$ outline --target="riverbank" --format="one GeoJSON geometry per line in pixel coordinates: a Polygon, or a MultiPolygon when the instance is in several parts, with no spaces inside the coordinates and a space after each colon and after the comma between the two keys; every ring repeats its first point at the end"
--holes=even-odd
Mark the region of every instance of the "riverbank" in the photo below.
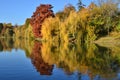
{"type": "Polygon", "coordinates": [[[120,33],[112,33],[108,36],[102,37],[99,39],[95,41],[94,42],[94,43],[99,45],[102,46],[107,47],[120,46],[120,33]]]}

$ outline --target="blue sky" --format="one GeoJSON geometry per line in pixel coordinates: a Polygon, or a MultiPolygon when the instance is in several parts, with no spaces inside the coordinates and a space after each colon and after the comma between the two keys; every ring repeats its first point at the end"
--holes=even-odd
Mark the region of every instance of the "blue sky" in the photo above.
{"type": "MultiPolygon", "coordinates": [[[[35,10],[36,10],[36,7],[43,3],[44,4],[48,4],[48,3],[53,5],[54,6],[53,11],[55,12],[63,10],[64,6],[70,3],[71,4],[75,6],[77,6],[78,0],[0,0],[0,23],[12,23],[14,26],[14,24],[18,24],[19,25],[24,24],[24,23],[26,19],[26,18],[30,18],[35,10]]],[[[82,0],[85,5],[91,4],[89,3],[93,0],[82,0]]]]}

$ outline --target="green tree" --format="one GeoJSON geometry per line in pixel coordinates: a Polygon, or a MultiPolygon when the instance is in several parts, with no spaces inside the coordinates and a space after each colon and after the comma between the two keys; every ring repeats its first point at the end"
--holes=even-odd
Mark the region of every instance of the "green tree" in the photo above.
{"type": "Polygon", "coordinates": [[[76,5],[78,5],[78,9],[81,10],[83,8],[84,8],[85,5],[82,3],[82,0],[78,0],[78,4],[76,5]]]}
{"type": "Polygon", "coordinates": [[[100,5],[97,6],[93,8],[90,12],[91,15],[89,21],[90,21],[90,25],[93,26],[94,26],[95,30],[94,33],[99,37],[107,35],[109,35],[111,31],[113,31],[117,24],[116,22],[118,21],[117,16],[117,14],[116,14],[118,10],[117,6],[118,6],[116,3],[111,0],[107,0],[103,1],[101,0],[100,5]]]}

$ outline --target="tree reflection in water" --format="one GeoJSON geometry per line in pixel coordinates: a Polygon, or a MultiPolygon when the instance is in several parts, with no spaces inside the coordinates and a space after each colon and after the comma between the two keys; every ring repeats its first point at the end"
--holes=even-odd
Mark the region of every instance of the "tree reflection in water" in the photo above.
{"type": "Polygon", "coordinates": [[[8,39],[4,38],[2,39],[0,39],[0,51],[11,51],[14,47],[14,42],[12,38],[6,38],[8,39]]]}
{"type": "Polygon", "coordinates": [[[26,43],[26,40],[22,39],[14,40],[11,38],[6,38],[8,39],[4,38],[2,39],[0,39],[0,51],[11,51],[13,49],[17,49],[15,50],[19,49],[23,49],[25,52],[27,57],[29,57],[31,59],[32,63],[35,67],[38,72],[40,72],[41,75],[51,75],[52,73],[53,67],[55,66],[51,65],[47,64],[49,63],[44,62],[44,60],[42,58],[41,53],[42,43],[36,42],[38,41],[33,42],[33,45],[32,45],[28,43],[26,43]]]}
{"type": "Polygon", "coordinates": [[[41,75],[51,75],[52,74],[53,66],[54,65],[49,65],[47,62],[46,64],[42,58],[41,53],[42,43],[36,42],[34,44],[33,50],[30,56],[32,63],[36,68],[38,72],[40,72],[41,75]]]}
{"type": "Polygon", "coordinates": [[[109,78],[109,79],[114,77],[116,79],[120,79],[120,47],[118,46],[110,47],[108,48],[93,44],[89,45],[73,44],[63,44],[57,45],[56,43],[50,42],[45,42],[41,43],[36,41],[32,41],[21,39],[14,40],[10,39],[1,39],[0,42],[0,51],[10,51],[14,48],[17,49],[21,49],[25,51],[26,55],[26,57],[28,57],[30,58],[32,63],[35,67],[38,72],[40,72],[41,75],[52,75],[53,68],[57,67],[58,69],[62,68],[62,69],[66,74],[67,75],[71,75],[75,73],[76,71],[78,72],[74,75],[77,75],[78,80],[82,80],[83,78],[85,79],[100,80],[103,78],[109,78]],[[55,67],[52,65],[56,65],[55,67]]]}

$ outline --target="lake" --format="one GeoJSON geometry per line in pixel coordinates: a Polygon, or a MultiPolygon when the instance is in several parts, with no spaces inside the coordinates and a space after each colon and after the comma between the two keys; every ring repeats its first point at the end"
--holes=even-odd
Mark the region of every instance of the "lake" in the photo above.
{"type": "Polygon", "coordinates": [[[100,46],[96,44],[77,44],[73,43],[69,44],[59,44],[51,42],[43,42],[43,43],[35,41],[32,41],[21,39],[16,40],[12,39],[8,38],[10,39],[1,39],[0,42],[0,80],[120,80],[120,46],[113,46],[106,47],[100,46]]]}

